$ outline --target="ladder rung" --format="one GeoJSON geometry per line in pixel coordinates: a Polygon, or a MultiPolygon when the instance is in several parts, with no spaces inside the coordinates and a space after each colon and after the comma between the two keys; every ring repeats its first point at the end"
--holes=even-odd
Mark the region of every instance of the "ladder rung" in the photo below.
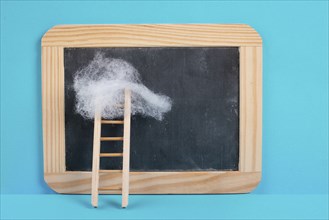
{"type": "Polygon", "coordinates": [[[123,153],[100,153],[100,157],[122,157],[123,155],[123,153]]]}
{"type": "Polygon", "coordinates": [[[101,137],[100,140],[103,141],[123,141],[123,137],[101,137]]]}
{"type": "Polygon", "coordinates": [[[99,170],[100,173],[122,173],[122,170],[99,170]]]}
{"type": "Polygon", "coordinates": [[[101,120],[101,123],[104,124],[124,124],[124,121],[122,120],[101,120]]]}
{"type": "Polygon", "coordinates": [[[121,192],[122,188],[120,187],[101,187],[97,189],[101,191],[110,190],[120,190],[121,192]]]}

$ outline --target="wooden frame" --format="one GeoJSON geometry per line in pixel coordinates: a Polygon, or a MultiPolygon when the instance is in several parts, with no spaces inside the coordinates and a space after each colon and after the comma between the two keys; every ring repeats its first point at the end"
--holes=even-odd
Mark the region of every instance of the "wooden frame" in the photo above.
{"type": "MultiPolygon", "coordinates": [[[[205,24],[163,25],[62,25],[51,28],[42,38],[42,102],[43,124],[44,162],[44,179],[55,192],[64,193],[91,194],[91,172],[70,172],[65,170],[64,89],[64,59],[63,50],[67,47],[199,47],[205,46],[210,47],[239,47],[240,53],[240,154],[238,171],[186,172],[130,172],[130,194],[167,194],[244,193],[249,192],[257,186],[261,179],[262,131],[262,39],[254,29],[247,25],[233,24],[234,25],[205,24]]],[[[111,187],[120,186],[122,174],[117,173],[101,173],[100,178],[100,187],[111,187]]]]}

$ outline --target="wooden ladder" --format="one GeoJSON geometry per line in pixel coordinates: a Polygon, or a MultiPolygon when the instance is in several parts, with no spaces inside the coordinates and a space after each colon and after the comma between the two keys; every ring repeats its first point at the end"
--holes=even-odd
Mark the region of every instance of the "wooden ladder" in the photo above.
{"type": "Polygon", "coordinates": [[[130,134],[131,112],[131,92],[129,89],[125,89],[124,92],[125,99],[124,104],[124,120],[102,120],[100,111],[95,111],[94,126],[93,155],[92,174],[92,205],[96,208],[98,205],[98,197],[99,191],[104,191],[108,190],[113,191],[121,191],[122,195],[122,206],[123,208],[127,207],[128,203],[129,189],[129,179],[130,145],[130,134]],[[109,173],[112,172],[122,172],[122,188],[103,187],[99,187],[99,173],[109,173]],[[100,170],[100,157],[123,157],[123,165],[122,170],[100,170]],[[101,137],[101,124],[123,124],[123,137],[101,137]],[[123,153],[100,153],[101,141],[123,141],[123,153]]]}

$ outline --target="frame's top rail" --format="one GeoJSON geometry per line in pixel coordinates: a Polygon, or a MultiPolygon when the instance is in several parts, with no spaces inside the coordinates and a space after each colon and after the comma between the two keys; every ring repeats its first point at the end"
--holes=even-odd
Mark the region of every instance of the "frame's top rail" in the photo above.
{"type": "Polygon", "coordinates": [[[248,25],[242,24],[138,24],[122,25],[116,24],[114,25],[61,25],[55,26],[46,32],[42,39],[42,46],[82,47],[199,47],[234,46],[262,46],[262,40],[259,34],[253,28],[248,25]]]}

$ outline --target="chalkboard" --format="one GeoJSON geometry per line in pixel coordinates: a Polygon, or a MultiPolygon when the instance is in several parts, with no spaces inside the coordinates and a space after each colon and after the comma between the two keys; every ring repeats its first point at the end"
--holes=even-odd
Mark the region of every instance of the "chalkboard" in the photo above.
{"type": "MultiPolygon", "coordinates": [[[[262,170],[262,39],[255,29],[245,24],[105,24],[101,25],[57,25],[46,32],[42,39],[41,47],[42,69],[42,99],[44,179],[53,190],[60,193],[68,193],[91,194],[91,170],[93,139],[93,121],[83,119],[74,111],[75,97],[72,87],[72,77],[75,72],[87,65],[93,58],[97,51],[101,51],[106,57],[121,58],[132,64],[140,72],[143,83],[153,91],[170,97],[173,101],[172,111],[166,114],[162,122],[136,115],[132,118],[130,151],[131,157],[129,180],[129,193],[134,194],[166,194],[243,193],[252,191],[261,180],[262,170]]],[[[101,172],[100,183],[102,187],[116,187],[122,183],[122,173],[115,171],[101,172]]],[[[119,158],[101,158],[101,169],[121,169],[121,162],[119,158]]],[[[122,136],[122,125],[103,125],[103,136],[122,136]]],[[[122,142],[104,142],[101,147],[103,152],[121,152],[122,142]]]]}
{"type": "MultiPolygon", "coordinates": [[[[239,47],[165,47],[161,48],[148,47],[144,48],[132,47],[128,48],[64,48],[65,122],[66,158],[66,171],[90,171],[92,164],[93,130],[93,121],[84,119],[75,112],[75,94],[72,87],[74,73],[89,63],[100,50],[106,57],[118,58],[128,61],[139,71],[143,84],[154,92],[163,94],[170,97],[173,102],[172,110],[166,114],[162,122],[137,115],[132,117],[131,128],[131,171],[205,171],[238,170],[239,160],[239,47]]],[[[101,158],[101,169],[121,169],[122,163],[122,158],[101,158]]],[[[102,136],[122,136],[122,125],[102,125],[102,136]]],[[[102,142],[101,147],[101,152],[122,152],[122,142],[102,142]]]]}

